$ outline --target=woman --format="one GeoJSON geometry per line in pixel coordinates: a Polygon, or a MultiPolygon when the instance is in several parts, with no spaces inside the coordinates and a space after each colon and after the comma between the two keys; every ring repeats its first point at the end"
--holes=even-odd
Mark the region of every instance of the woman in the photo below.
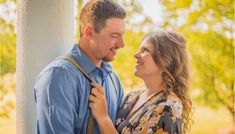
{"type": "Polygon", "coordinates": [[[137,63],[135,67],[135,75],[143,80],[146,88],[130,92],[125,98],[122,106],[118,112],[116,123],[114,125],[108,115],[105,96],[101,86],[97,84],[95,84],[89,99],[90,101],[89,105],[92,111],[92,113],[98,124],[101,132],[105,134],[118,133],[128,134],[131,133],[165,133],[176,134],[187,133],[190,126],[189,120],[190,121],[191,108],[192,106],[188,91],[188,77],[189,77],[187,64],[188,60],[186,50],[186,41],[179,33],[167,31],[160,31],[147,34],[142,41],[140,51],[135,56],[137,63]]]}

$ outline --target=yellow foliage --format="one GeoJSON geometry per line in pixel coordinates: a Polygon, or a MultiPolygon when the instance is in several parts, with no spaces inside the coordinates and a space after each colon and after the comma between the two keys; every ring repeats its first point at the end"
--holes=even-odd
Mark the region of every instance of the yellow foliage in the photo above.
{"type": "Polygon", "coordinates": [[[16,95],[15,96],[16,89],[16,74],[14,73],[7,73],[9,74],[1,75],[0,92],[0,118],[8,118],[11,111],[15,109],[15,103],[16,95]]]}

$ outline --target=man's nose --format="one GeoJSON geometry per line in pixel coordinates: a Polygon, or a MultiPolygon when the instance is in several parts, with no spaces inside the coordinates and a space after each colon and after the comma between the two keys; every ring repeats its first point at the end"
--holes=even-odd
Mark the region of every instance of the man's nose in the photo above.
{"type": "Polygon", "coordinates": [[[124,47],[125,45],[123,38],[124,37],[121,37],[118,42],[118,47],[124,47]]]}

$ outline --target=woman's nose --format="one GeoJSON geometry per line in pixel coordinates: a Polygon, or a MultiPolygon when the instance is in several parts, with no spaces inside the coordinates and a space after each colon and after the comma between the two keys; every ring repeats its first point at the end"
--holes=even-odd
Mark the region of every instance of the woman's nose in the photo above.
{"type": "Polygon", "coordinates": [[[140,53],[139,52],[134,55],[135,58],[139,58],[140,57],[140,53]]]}

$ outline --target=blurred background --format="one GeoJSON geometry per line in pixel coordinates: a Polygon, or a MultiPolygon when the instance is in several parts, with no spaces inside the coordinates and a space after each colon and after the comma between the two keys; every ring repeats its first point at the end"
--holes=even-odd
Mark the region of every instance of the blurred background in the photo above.
{"type": "MultiPolygon", "coordinates": [[[[184,35],[187,40],[187,48],[190,59],[190,69],[191,77],[190,84],[191,96],[194,108],[193,113],[193,121],[191,132],[193,134],[230,134],[234,133],[234,122],[235,118],[234,107],[234,64],[235,60],[234,57],[235,53],[234,46],[234,32],[235,28],[234,21],[234,0],[143,0],[115,0],[120,4],[128,11],[127,24],[127,30],[125,36],[125,47],[120,50],[115,61],[111,63],[121,79],[125,92],[134,89],[143,82],[134,76],[133,72],[135,64],[135,60],[133,56],[138,50],[142,38],[146,33],[162,29],[172,30],[180,32],[184,35]]],[[[0,134],[12,134],[16,133],[16,74],[16,30],[17,24],[16,19],[17,15],[16,8],[16,0],[0,0],[0,77],[0,134]]],[[[87,0],[76,0],[75,9],[75,20],[82,6],[87,0]]],[[[76,37],[77,41],[79,36],[78,30],[75,25],[76,37]]]]}

